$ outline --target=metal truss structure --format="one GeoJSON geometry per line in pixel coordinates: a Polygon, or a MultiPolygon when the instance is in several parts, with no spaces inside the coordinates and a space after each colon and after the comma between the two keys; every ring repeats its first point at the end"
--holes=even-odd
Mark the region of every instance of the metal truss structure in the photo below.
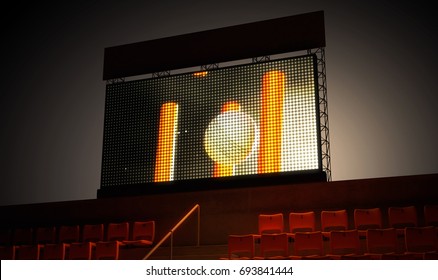
{"type": "Polygon", "coordinates": [[[201,71],[205,71],[214,69],[218,69],[219,67],[219,63],[212,63],[214,64],[202,65],[201,67],[201,71]]]}
{"type": "Polygon", "coordinates": [[[270,61],[270,57],[268,54],[267,56],[263,56],[257,57],[252,58],[252,63],[256,63],[261,62],[270,61]]]}
{"type": "Polygon", "coordinates": [[[153,78],[160,77],[170,76],[171,72],[170,70],[165,70],[167,71],[153,72],[152,75],[153,78]]]}
{"type": "Polygon", "coordinates": [[[332,181],[331,166],[330,146],[329,131],[328,109],[327,94],[326,67],[325,58],[325,48],[318,48],[316,49],[311,49],[307,50],[307,54],[315,54],[317,58],[317,65],[318,87],[319,100],[320,122],[321,144],[322,167],[325,172],[327,177],[327,181],[332,181]]]}
{"type": "Polygon", "coordinates": [[[120,83],[125,81],[125,78],[114,78],[116,79],[112,79],[106,80],[106,84],[111,84],[120,83]]]}

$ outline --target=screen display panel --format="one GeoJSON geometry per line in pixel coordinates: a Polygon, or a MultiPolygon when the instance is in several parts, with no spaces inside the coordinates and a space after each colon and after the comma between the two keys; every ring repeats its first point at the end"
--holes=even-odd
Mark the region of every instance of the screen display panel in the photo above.
{"type": "Polygon", "coordinates": [[[297,57],[189,73],[110,84],[106,88],[104,135],[102,162],[101,188],[150,183],[171,182],[211,178],[277,174],[321,170],[318,93],[316,59],[313,54],[297,57]]]}

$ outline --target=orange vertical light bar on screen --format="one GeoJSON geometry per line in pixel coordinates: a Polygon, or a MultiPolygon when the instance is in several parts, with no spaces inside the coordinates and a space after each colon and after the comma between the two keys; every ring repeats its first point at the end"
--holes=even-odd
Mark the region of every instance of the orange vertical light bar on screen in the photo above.
{"type": "Polygon", "coordinates": [[[283,72],[279,71],[269,71],[263,77],[262,85],[261,106],[260,135],[260,141],[258,161],[258,173],[262,173],[281,172],[281,149],[282,133],[283,109],[285,86],[285,76],[283,72]]]}
{"type": "MultiPolygon", "coordinates": [[[[213,177],[219,177],[232,176],[233,174],[233,165],[226,165],[220,164],[215,162],[214,165],[213,177]]],[[[224,104],[221,109],[221,113],[232,111],[240,111],[240,104],[234,101],[229,101],[224,104]]]]}
{"type": "Polygon", "coordinates": [[[162,105],[160,112],[159,130],[158,143],[157,147],[156,156],[154,178],[154,182],[160,182],[171,181],[173,180],[174,160],[174,156],[176,141],[176,135],[178,115],[178,104],[171,102],[162,105]]]}

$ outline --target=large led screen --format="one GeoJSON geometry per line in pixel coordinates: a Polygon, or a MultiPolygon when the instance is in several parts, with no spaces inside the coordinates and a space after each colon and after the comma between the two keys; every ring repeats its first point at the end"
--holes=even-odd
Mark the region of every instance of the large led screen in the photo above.
{"type": "Polygon", "coordinates": [[[106,91],[104,135],[101,188],[127,185],[237,176],[243,176],[272,173],[277,174],[321,170],[316,61],[314,54],[286,59],[241,65],[198,72],[109,84],[106,91]]]}

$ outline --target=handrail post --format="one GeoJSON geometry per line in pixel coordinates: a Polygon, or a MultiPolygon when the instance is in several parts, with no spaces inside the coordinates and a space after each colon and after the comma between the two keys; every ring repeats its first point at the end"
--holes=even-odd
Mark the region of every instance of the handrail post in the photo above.
{"type": "Polygon", "coordinates": [[[170,260],[174,259],[173,258],[173,231],[171,231],[170,242],[170,260]]]}
{"type": "Polygon", "coordinates": [[[197,247],[201,246],[200,245],[200,207],[198,204],[198,227],[197,242],[197,247]]]}

